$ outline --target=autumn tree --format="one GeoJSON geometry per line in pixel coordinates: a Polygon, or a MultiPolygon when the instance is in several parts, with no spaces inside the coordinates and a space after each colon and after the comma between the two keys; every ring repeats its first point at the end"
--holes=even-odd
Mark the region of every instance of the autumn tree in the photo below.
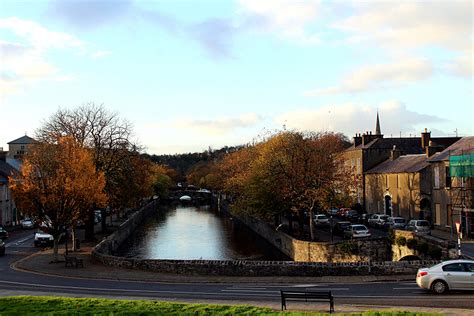
{"type": "MultiPolygon", "coordinates": [[[[130,183],[122,180],[127,179],[133,159],[130,157],[135,155],[139,147],[133,139],[133,129],[131,124],[117,115],[106,110],[103,106],[91,103],[72,109],[60,109],[47,120],[42,125],[36,132],[36,139],[42,142],[53,143],[58,137],[69,136],[84,147],[91,149],[94,163],[97,171],[103,172],[106,180],[105,189],[110,206],[119,208],[123,206],[124,198],[120,195],[126,190],[130,183]]],[[[88,240],[93,237],[93,208],[90,209],[88,222],[86,220],[86,233],[88,240]]],[[[105,214],[103,213],[102,229],[105,229],[105,214]]],[[[127,204],[133,204],[135,201],[127,201],[127,204]]]]}
{"type": "Polygon", "coordinates": [[[16,202],[28,215],[36,217],[42,222],[47,223],[48,232],[54,237],[54,254],[57,261],[58,258],[58,242],[61,234],[66,226],[75,227],[78,221],[84,219],[92,205],[104,206],[108,198],[104,195],[105,181],[104,173],[96,170],[93,158],[93,152],[85,148],[71,136],[59,137],[56,141],[49,143],[39,143],[32,146],[31,150],[24,160],[21,170],[10,178],[11,188],[16,202]]]}
{"type": "Polygon", "coordinates": [[[263,141],[226,156],[221,164],[222,175],[225,179],[225,187],[236,199],[235,208],[266,220],[274,218],[283,213],[294,214],[299,218],[301,231],[303,228],[304,212],[308,214],[311,237],[314,240],[313,214],[316,209],[328,208],[338,196],[346,194],[349,181],[349,173],[344,166],[343,161],[339,154],[343,149],[343,143],[340,135],[329,133],[305,133],[293,131],[283,131],[272,135],[263,141]]]}

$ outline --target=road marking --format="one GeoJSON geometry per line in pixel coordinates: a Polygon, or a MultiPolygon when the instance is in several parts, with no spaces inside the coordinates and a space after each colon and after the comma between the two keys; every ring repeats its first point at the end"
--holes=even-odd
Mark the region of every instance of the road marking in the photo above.
{"type": "Polygon", "coordinates": [[[240,290],[264,290],[267,288],[265,287],[250,287],[234,286],[236,287],[231,287],[227,289],[240,290]]]}
{"type": "Polygon", "coordinates": [[[225,292],[240,292],[245,291],[247,293],[281,293],[278,291],[271,291],[253,290],[245,290],[227,289],[223,289],[220,291],[225,292]]]}
{"type": "MultiPolygon", "coordinates": [[[[13,285],[20,285],[34,287],[46,288],[61,289],[77,290],[100,291],[128,292],[139,293],[144,293],[167,294],[206,295],[214,295],[218,294],[225,295],[236,294],[234,293],[205,292],[172,291],[158,290],[127,289],[105,288],[82,287],[53,285],[39,284],[21,282],[5,281],[0,281],[0,283],[8,284],[13,285]]],[[[257,295],[250,293],[239,293],[239,295],[246,296],[253,296],[278,297],[275,295],[267,295],[261,294],[257,295]]]]}

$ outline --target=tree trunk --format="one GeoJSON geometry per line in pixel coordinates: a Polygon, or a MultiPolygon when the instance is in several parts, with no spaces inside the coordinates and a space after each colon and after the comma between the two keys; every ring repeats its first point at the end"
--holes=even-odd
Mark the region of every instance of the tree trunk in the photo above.
{"type": "Polygon", "coordinates": [[[76,245],[76,231],[75,226],[73,226],[71,231],[72,245],[72,251],[75,252],[77,250],[76,245]]]}
{"type": "Polygon", "coordinates": [[[59,262],[58,248],[59,242],[59,237],[60,235],[56,236],[54,236],[53,246],[54,262],[59,262]]]}
{"type": "Polygon", "coordinates": [[[313,218],[313,211],[312,207],[309,211],[309,223],[310,237],[311,241],[314,241],[315,239],[315,230],[313,218]]]}

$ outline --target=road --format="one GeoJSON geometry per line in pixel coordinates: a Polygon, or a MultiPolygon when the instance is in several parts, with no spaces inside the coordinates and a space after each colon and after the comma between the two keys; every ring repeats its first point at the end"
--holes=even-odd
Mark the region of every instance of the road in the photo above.
{"type": "Polygon", "coordinates": [[[333,292],[336,304],[352,304],[452,308],[474,308],[474,292],[455,292],[440,296],[436,296],[418,288],[414,281],[406,282],[352,283],[322,283],[306,284],[284,283],[253,284],[236,282],[230,283],[174,283],[123,281],[98,279],[84,279],[57,277],[23,272],[12,269],[10,264],[38,250],[33,247],[33,236],[31,231],[25,231],[11,236],[7,243],[7,252],[5,256],[0,258],[0,295],[15,295],[28,293],[36,295],[49,294],[96,297],[123,297],[165,299],[201,302],[216,302],[216,301],[241,303],[254,302],[279,304],[281,289],[294,290],[329,290],[333,292]]]}

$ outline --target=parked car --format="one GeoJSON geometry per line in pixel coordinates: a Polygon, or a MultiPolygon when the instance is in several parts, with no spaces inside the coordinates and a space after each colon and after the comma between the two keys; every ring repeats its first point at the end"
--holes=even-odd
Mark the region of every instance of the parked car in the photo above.
{"type": "Polygon", "coordinates": [[[428,221],[424,220],[410,220],[407,226],[407,230],[408,230],[421,234],[431,234],[431,231],[430,224],[428,221]]]}
{"type": "Polygon", "coordinates": [[[326,215],[322,214],[315,214],[313,217],[313,221],[315,225],[320,226],[329,226],[330,224],[329,219],[326,215]]]}
{"type": "Polygon", "coordinates": [[[418,269],[416,280],[418,286],[423,289],[430,290],[436,294],[442,294],[449,290],[474,290],[474,260],[450,260],[438,264],[431,267],[418,269]]]}
{"type": "Polygon", "coordinates": [[[368,225],[368,219],[373,215],[364,213],[359,216],[358,222],[365,225],[368,225]]]}
{"type": "Polygon", "coordinates": [[[385,228],[400,229],[405,229],[407,224],[406,220],[404,218],[400,217],[389,217],[386,223],[385,224],[385,228]]]}
{"type": "Polygon", "coordinates": [[[368,220],[368,225],[374,227],[383,227],[385,222],[387,221],[389,217],[388,215],[380,214],[373,214],[368,220]]]}
{"type": "Polygon", "coordinates": [[[0,225],[0,240],[3,241],[7,239],[8,239],[9,235],[7,231],[2,227],[0,225]]]}
{"type": "Polygon", "coordinates": [[[352,223],[348,221],[341,221],[336,223],[333,229],[333,233],[336,235],[342,236],[344,235],[344,231],[350,226],[352,225],[352,223]]]}
{"type": "Polygon", "coordinates": [[[369,230],[365,225],[359,224],[354,224],[349,226],[345,231],[344,229],[344,238],[347,239],[370,237],[371,237],[371,234],[369,230]]]}
{"type": "Polygon", "coordinates": [[[339,210],[338,208],[333,208],[329,210],[328,211],[328,215],[332,216],[336,216],[339,210]]]}
{"type": "Polygon", "coordinates": [[[35,232],[34,237],[34,246],[36,247],[45,246],[49,246],[49,247],[53,246],[54,242],[54,239],[52,235],[44,232],[44,231],[39,230],[35,232]]]}
{"type": "Polygon", "coordinates": [[[22,227],[22,228],[27,229],[33,228],[34,226],[34,222],[33,220],[29,218],[26,218],[22,220],[21,219],[20,223],[22,227]]]}
{"type": "Polygon", "coordinates": [[[0,256],[6,255],[5,254],[5,250],[6,246],[5,248],[5,243],[2,241],[0,241],[0,256]]]}
{"type": "Polygon", "coordinates": [[[352,221],[357,221],[359,219],[359,215],[357,211],[355,210],[349,209],[351,210],[347,210],[344,214],[344,216],[347,220],[352,221]]]}

